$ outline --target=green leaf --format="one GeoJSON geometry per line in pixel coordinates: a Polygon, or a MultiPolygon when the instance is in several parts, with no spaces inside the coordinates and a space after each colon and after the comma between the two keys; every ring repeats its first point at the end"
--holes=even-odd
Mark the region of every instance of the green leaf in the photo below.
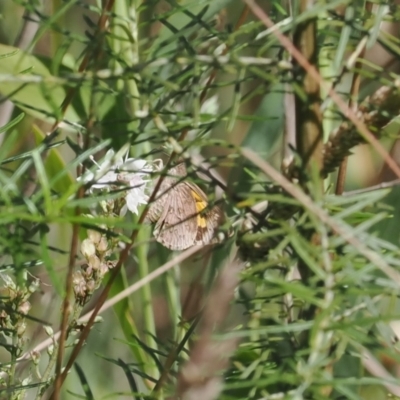
{"type": "Polygon", "coordinates": [[[85,394],[87,400],[94,400],[93,392],[92,391],[90,387],[87,379],[83,370],[79,365],[78,363],[74,363],[75,370],[77,374],[83,390],[85,394]]]}
{"type": "MultiPolygon", "coordinates": [[[[0,89],[1,94],[8,97],[20,108],[28,114],[45,121],[53,123],[56,118],[61,118],[61,105],[66,95],[64,88],[60,85],[45,66],[39,59],[32,55],[27,54],[13,47],[2,44],[0,44],[0,78],[1,82],[0,89]],[[37,82],[24,82],[24,76],[31,78],[37,82]]],[[[77,123],[80,119],[72,108],[68,106],[64,119],[71,123],[77,123]]]]}
{"type": "MultiPolygon", "coordinates": [[[[132,344],[132,339],[139,336],[139,332],[134,319],[133,316],[137,314],[133,303],[129,297],[126,297],[113,306],[114,311],[117,317],[124,335],[128,342],[131,351],[135,358],[137,363],[144,369],[148,362],[146,353],[140,345],[141,344],[132,344]]],[[[120,293],[127,288],[127,281],[124,269],[122,269],[120,274],[118,275],[113,284],[110,291],[109,298],[111,298],[120,293]]]]}
{"type": "Polygon", "coordinates": [[[136,384],[134,375],[131,372],[128,365],[122,360],[120,359],[118,359],[119,364],[124,372],[125,375],[128,381],[129,385],[131,389],[132,394],[132,398],[135,399],[134,393],[138,393],[139,391],[136,384]]]}
{"type": "MultiPolygon", "coordinates": [[[[69,187],[73,184],[74,181],[70,173],[66,169],[66,165],[58,150],[56,149],[52,149],[48,151],[48,154],[44,163],[44,167],[47,174],[48,179],[51,183],[51,188],[61,194],[65,193],[69,187]],[[51,179],[56,177],[58,178],[55,182],[51,179]],[[66,173],[59,174],[64,171],[66,173]]],[[[36,145],[40,145],[47,136],[35,125],[32,127],[35,138],[36,145]]]]}
{"type": "Polygon", "coordinates": [[[0,133],[5,132],[9,130],[14,126],[16,125],[24,119],[25,115],[24,113],[20,113],[18,116],[0,128],[0,133]]]}
{"type": "Polygon", "coordinates": [[[64,295],[64,286],[59,273],[56,271],[55,266],[54,258],[49,254],[48,243],[48,235],[41,232],[40,237],[41,256],[47,272],[49,278],[55,290],[61,299],[64,295]]]}
{"type": "Polygon", "coordinates": [[[392,208],[391,217],[386,219],[378,224],[374,230],[378,233],[380,238],[388,241],[398,246],[400,238],[399,219],[400,221],[400,207],[398,206],[400,198],[400,187],[397,186],[393,188],[383,201],[392,208]]]}

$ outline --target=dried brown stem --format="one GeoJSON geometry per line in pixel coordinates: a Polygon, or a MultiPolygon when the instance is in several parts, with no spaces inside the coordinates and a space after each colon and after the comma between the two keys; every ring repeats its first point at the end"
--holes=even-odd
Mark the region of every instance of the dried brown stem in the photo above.
{"type": "Polygon", "coordinates": [[[236,347],[236,340],[232,339],[217,342],[212,336],[215,330],[221,330],[221,325],[225,319],[229,311],[230,304],[234,295],[234,290],[238,283],[238,273],[242,264],[237,261],[233,261],[226,266],[219,276],[206,304],[199,328],[199,339],[191,350],[189,359],[180,372],[177,384],[177,398],[188,400],[196,399],[211,400],[218,398],[222,386],[220,374],[228,365],[229,356],[236,347]]]}
{"type": "MultiPolygon", "coordinates": [[[[70,304],[70,298],[72,290],[72,280],[79,239],[79,225],[74,223],[71,241],[68,269],[66,280],[66,287],[62,309],[62,314],[60,326],[60,334],[55,372],[54,390],[51,397],[54,400],[58,400],[60,396],[61,387],[63,383],[62,365],[63,361],[65,341],[67,334],[70,304]]],[[[98,32],[103,32],[106,28],[107,21],[115,0],[109,0],[103,9],[97,25],[98,32]]],[[[68,92],[61,106],[62,114],[65,113],[76,92],[76,88],[71,88],[68,92]]],[[[93,54],[88,51],[81,63],[79,68],[79,72],[85,71],[93,54]]],[[[82,186],[78,193],[78,198],[84,197],[84,189],[82,186]]],[[[85,141],[84,147],[87,148],[89,144],[89,135],[87,135],[85,141]]],[[[93,117],[88,120],[88,129],[93,123],[93,117]]],[[[59,121],[56,121],[52,128],[52,131],[57,128],[59,121]]],[[[96,60],[101,51],[98,48],[94,59],[96,60]]],[[[80,209],[76,207],[75,214],[80,215],[80,209]]],[[[78,176],[82,172],[78,166],[78,176]]]]}
{"type": "MultiPolygon", "coordinates": [[[[62,307],[62,313],[60,327],[60,336],[57,348],[58,350],[55,371],[55,378],[53,399],[58,399],[61,387],[61,382],[60,378],[64,353],[64,349],[68,326],[68,320],[70,313],[70,297],[72,290],[72,276],[76,258],[79,235],[79,225],[74,224],[70,247],[69,262],[66,280],[66,292],[64,296],[62,307]]],[[[81,211],[76,210],[76,214],[81,211]]]]}
{"type": "Polygon", "coordinates": [[[348,197],[370,192],[378,190],[386,189],[394,187],[400,185],[400,179],[397,179],[387,182],[380,183],[376,185],[364,188],[346,192],[343,193],[343,196],[348,196],[348,197]]]}
{"type": "MultiPolygon", "coordinates": [[[[322,116],[320,108],[320,91],[319,82],[314,79],[307,68],[300,70],[302,85],[305,97],[295,93],[296,127],[296,139],[297,149],[302,161],[304,167],[308,170],[315,168],[321,171],[322,165],[322,139],[323,135],[322,124],[322,116]]],[[[316,37],[316,18],[312,18],[298,25],[294,37],[294,44],[308,63],[317,69],[317,57],[318,51],[316,37]]],[[[300,0],[300,12],[304,12],[309,9],[314,5],[314,0],[300,0]]]]}
{"type": "MultiPolygon", "coordinates": [[[[58,398],[61,387],[60,378],[65,347],[65,342],[67,338],[67,332],[69,323],[70,311],[70,299],[73,287],[73,274],[78,250],[79,236],[79,232],[80,224],[73,224],[73,231],[70,246],[68,268],[66,280],[65,292],[62,307],[62,313],[60,327],[60,335],[58,345],[58,350],[55,370],[54,397],[56,399],[58,398]]],[[[91,111],[91,116],[86,124],[87,132],[88,132],[92,129],[94,122],[94,116],[92,108],[91,111]]],[[[85,196],[85,190],[83,186],[81,186],[77,194],[77,198],[80,199],[85,196]]],[[[85,172],[85,167],[79,165],[77,168],[77,176],[81,176],[85,172]]],[[[83,147],[85,149],[89,148],[90,137],[87,133],[83,147]]],[[[78,216],[82,213],[80,207],[76,207],[74,215],[78,216]]]]}

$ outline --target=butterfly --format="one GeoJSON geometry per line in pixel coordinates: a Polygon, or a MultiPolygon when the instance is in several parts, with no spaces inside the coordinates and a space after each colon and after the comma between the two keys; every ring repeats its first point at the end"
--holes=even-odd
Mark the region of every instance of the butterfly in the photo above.
{"type": "Polygon", "coordinates": [[[157,241],[166,247],[172,250],[183,250],[195,245],[205,245],[211,243],[214,237],[217,228],[221,222],[222,216],[221,209],[217,206],[208,209],[208,202],[206,194],[195,184],[184,179],[187,175],[185,163],[182,161],[170,169],[166,177],[164,177],[157,194],[156,199],[150,206],[146,218],[147,222],[155,223],[155,227],[153,233],[157,241]]]}

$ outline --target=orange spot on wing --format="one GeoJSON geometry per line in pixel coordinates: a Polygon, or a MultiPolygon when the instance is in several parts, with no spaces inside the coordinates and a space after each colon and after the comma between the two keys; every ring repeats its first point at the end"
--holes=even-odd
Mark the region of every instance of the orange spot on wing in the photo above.
{"type": "Polygon", "coordinates": [[[207,206],[207,202],[197,193],[193,190],[191,192],[195,201],[197,216],[197,223],[198,227],[202,228],[206,228],[207,226],[207,221],[205,217],[200,214],[207,206]]]}
{"type": "Polygon", "coordinates": [[[203,217],[199,215],[197,217],[197,221],[198,227],[202,228],[206,228],[207,226],[207,222],[206,218],[203,217]]]}

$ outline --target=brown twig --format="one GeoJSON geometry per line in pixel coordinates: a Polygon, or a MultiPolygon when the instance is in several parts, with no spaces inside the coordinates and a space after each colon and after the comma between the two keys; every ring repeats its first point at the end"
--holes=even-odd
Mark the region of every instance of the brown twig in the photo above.
{"type": "Polygon", "coordinates": [[[177,396],[173,398],[212,400],[217,398],[221,389],[221,379],[220,372],[227,367],[229,357],[236,346],[236,340],[232,339],[217,342],[212,336],[214,331],[220,329],[229,311],[230,303],[234,296],[234,290],[238,283],[238,274],[242,264],[236,260],[227,264],[217,279],[208,299],[200,322],[199,331],[199,339],[191,350],[189,360],[182,368],[178,378],[177,387],[177,396]]]}
{"type": "MultiPolygon", "coordinates": [[[[62,308],[62,313],[60,327],[60,336],[58,344],[58,349],[55,372],[54,390],[51,397],[54,400],[58,400],[60,396],[60,392],[63,381],[61,372],[63,361],[65,341],[67,336],[68,322],[70,311],[70,298],[72,291],[73,272],[76,258],[79,239],[79,224],[74,224],[71,241],[67,276],[66,277],[66,285],[62,308]]],[[[115,0],[109,0],[103,9],[97,25],[98,32],[102,32],[105,30],[110,11],[112,10],[115,0]]],[[[92,52],[86,52],[85,56],[80,65],[79,72],[85,72],[91,58],[97,59],[100,53],[100,49],[98,48],[93,58],[92,52]]],[[[61,106],[61,112],[63,116],[76,92],[76,88],[70,88],[61,106]]],[[[84,187],[81,186],[76,197],[80,198],[84,197],[84,187]]],[[[85,139],[84,148],[89,147],[89,134],[87,134],[85,139]]],[[[93,117],[90,117],[87,124],[88,131],[93,124],[93,117]]],[[[76,172],[79,177],[83,171],[79,165],[76,172]]],[[[78,206],[75,210],[76,216],[80,215],[80,209],[78,206]]],[[[56,129],[60,121],[56,121],[52,130],[56,129]]]]}
{"type": "MultiPolygon", "coordinates": [[[[367,126],[370,126],[367,121],[360,119],[360,115],[354,113],[336,91],[328,85],[317,71],[298,50],[288,38],[284,35],[280,31],[260,7],[256,4],[254,0],[243,0],[250,8],[253,13],[269,28],[275,27],[273,33],[279,41],[286,49],[308,73],[329,95],[344,115],[352,122],[359,132],[358,137],[361,135],[363,139],[372,144],[393,172],[400,178],[400,168],[381,144],[369,130],[367,126]]],[[[393,104],[391,104],[391,108],[393,108],[393,104]]]]}
{"type": "Polygon", "coordinates": [[[349,196],[347,197],[353,196],[374,191],[379,190],[391,188],[395,186],[399,186],[400,184],[400,179],[396,179],[388,182],[385,182],[372,186],[364,188],[351,191],[344,192],[342,196],[349,196]]]}
{"type": "MultiPolygon", "coordinates": [[[[66,280],[66,287],[62,307],[62,313],[60,327],[60,336],[58,344],[58,349],[55,372],[54,393],[53,399],[58,399],[61,387],[60,375],[61,375],[63,357],[64,353],[64,347],[67,333],[68,323],[68,319],[70,312],[70,303],[69,299],[72,289],[72,279],[73,269],[75,265],[75,259],[77,254],[77,250],[79,235],[79,225],[74,224],[70,248],[68,270],[66,280]]],[[[77,208],[76,213],[81,212],[77,208]]]]}
{"type": "MultiPolygon", "coordinates": [[[[293,151],[296,147],[296,117],[295,98],[292,86],[289,82],[285,82],[284,105],[285,112],[284,113],[285,123],[284,128],[282,152],[282,170],[286,171],[293,161],[293,151]]],[[[288,0],[286,2],[286,8],[288,11],[291,18],[293,18],[293,8],[292,1],[288,0]]],[[[287,62],[292,63],[293,59],[291,55],[287,53],[287,62]]],[[[289,80],[293,78],[293,71],[288,71],[289,80]]]]}
{"type": "MultiPolygon", "coordinates": [[[[91,328],[97,315],[108,297],[109,292],[124,263],[128,257],[130,251],[136,240],[139,230],[135,229],[132,233],[129,242],[121,252],[117,263],[113,270],[109,279],[106,285],[99,296],[95,307],[86,325],[83,329],[79,339],[73,349],[69,359],[60,377],[61,384],[64,382],[69,371],[81,350],[82,347],[89,334],[91,328]]],[[[151,204],[155,201],[156,198],[162,183],[165,178],[165,175],[161,175],[158,180],[147,203],[140,216],[138,222],[139,227],[143,224],[151,204]]],[[[176,152],[172,152],[166,164],[165,169],[167,169],[176,156],[176,152]]],[[[188,130],[183,130],[179,138],[179,142],[186,137],[188,130]]]]}
{"type": "MultiPolygon", "coordinates": [[[[301,82],[306,98],[306,99],[296,93],[295,95],[296,125],[296,147],[301,158],[303,166],[309,171],[312,167],[320,171],[322,167],[322,140],[323,136],[322,123],[322,116],[320,106],[320,86],[318,81],[314,79],[309,69],[304,67],[299,72],[301,75],[301,82]]],[[[298,25],[294,34],[294,44],[308,64],[317,72],[317,59],[316,18],[312,18],[298,25]]],[[[314,0],[300,0],[299,6],[300,12],[304,12],[313,5],[314,0]]]]}
{"type": "MultiPolygon", "coordinates": [[[[199,318],[201,314],[201,310],[191,319],[191,324],[184,337],[179,343],[175,343],[171,350],[169,352],[165,360],[162,371],[159,378],[154,387],[153,393],[157,393],[163,386],[167,379],[171,369],[180,353],[186,344],[194,330],[197,325],[199,318]]],[[[187,311],[189,307],[193,304],[193,297],[199,303],[199,292],[190,288],[183,303],[182,310],[182,323],[190,321],[187,317],[188,312],[187,311]]],[[[200,273],[195,280],[195,282],[199,282],[204,274],[205,268],[203,268],[200,273]]],[[[201,307],[199,305],[198,309],[201,307]]]]}
{"type": "Polygon", "coordinates": [[[348,156],[345,156],[339,167],[336,185],[335,192],[336,195],[342,195],[344,191],[346,177],[348,161],[348,156]]]}
{"type": "MultiPolygon", "coordinates": [[[[71,102],[77,91],[77,87],[70,87],[61,105],[60,113],[54,123],[50,129],[50,133],[48,137],[52,137],[55,133],[61,123],[66,111],[71,103],[71,102]]],[[[109,16],[114,4],[115,0],[107,0],[107,3],[104,8],[98,22],[97,27],[98,32],[105,32],[106,26],[109,16]]],[[[86,51],[85,55],[79,66],[78,71],[81,75],[84,72],[89,64],[89,61],[93,58],[97,58],[100,52],[100,48],[97,48],[92,51],[86,51]]],[[[35,190],[37,185],[36,181],[36,170],[32,169],[29,182],[30,182],[24,190],[24,195],[29,197],[35,190]]],[[[45,150],[41,155],[42,159],[46,158],[47,153],[45,150]]]]}
{"type": "MultiPolygon", "coordinates": [[[[63,360],[69,320],[70,312],[70,299],[73,287],[73,275],[78,249],[80,224],[73,224],[73,229],[70,246],[68,268],[66,277],[65,292],[62,307],[62,313],[60,327],[60,335],[58,345],[58,350],[55,371],[54,394],[54,399],[58,399],[61,388],[61,383],[60,378],[63,360]]],[[[83,198],[85,194],[85,189],[83,185],[78,189],[77,198],[79,199],[83,198]]],[[[93,116],[91,116],[87,124],[87,132],[90,132],[94,122],[93,116]]],[[[77,176],[81,176],[85,170],[85,166],[77,166],[77,176]]],[[[86,149],[89,147],[89,134],[86,134],[85,141],[83,148],[86,149]]],[[[80,207],[76,207],[74,215],[78,217],[81,213],[80,207]]]]}

